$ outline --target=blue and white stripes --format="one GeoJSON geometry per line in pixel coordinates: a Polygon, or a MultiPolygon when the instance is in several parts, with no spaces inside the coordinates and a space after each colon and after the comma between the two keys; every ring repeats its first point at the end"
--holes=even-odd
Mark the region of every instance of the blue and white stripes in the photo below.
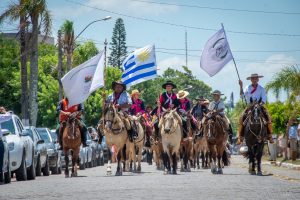
{"type": "Polygon", "coordinates": [[[122,79],[123,83],[125,83],[128,88],[133,85],[143,82],[147,80],[153,79],[157,77],[156,57],[155,56],[155,46],[153,45],[149,45],[145,47],[137,50],[136,50],[127,57],[124,61],[122,65],[124,69],[123,76],[122,74],[122,79]]]}

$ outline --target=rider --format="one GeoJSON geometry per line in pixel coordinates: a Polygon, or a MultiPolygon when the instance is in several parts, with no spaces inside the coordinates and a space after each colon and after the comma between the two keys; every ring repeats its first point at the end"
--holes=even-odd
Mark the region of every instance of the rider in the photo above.
{"type": "Polygon", "coordinates": [[[81,113],[83,110],[83,104],[79,104],[69,107],[69,101],[67,97],[60,101],[58,107],[57,106],[57,111],[59,114],[59,124],[57,125],[56,132],[58,136],[58,141],[60,145],[60,150],[62,150],[63,146],[63,142],[62,135],[63,137],[63,132],[66,126],[66,122],[68,118],[70,115],[71,114],[75,112],[79,112],[77,116],[78,122],[79,120],[79,124],[81,135],[81,139],[83,146],[84,147],[88,146],[86,143],[87,138],[86,133],[87,135],[87,128],[83,121],[81,117],[81,113]]]}
{"type": "Polygon", "coordinates": [[[144,113],[143,112],[143,116],[146,122],[146,139],[145,146],[147,147],[151,147],[150,142],[150,137],[152,134],[153,127],[152,122],[152,116],[151,114],[153,109],[152,106],[148,105],[147,107],[146,105],[146,109],[144,113]]]}
{"type": "Polygon", "coordinates": [[[142,100],[139,98],[140,94],[138,90],[133,90],[131,94],[131,96],[132,104],[130,109],[129,112],[132,115],[139,115],[144,113],[145,112],[145,108],[143,100],[142,100]]]}
{"type": "Polygon", "coordinates": [[[183,138],[186,138],[188,136],[187,131],[188,133],[187,120],[187,115],[191,108],[191,103],[189,99],[187,97],[189,94],[189,92],[181,90],[180,90],[177,95],[178,101],[179,101],[179,105],[178,110],[182,118],[183,125],[182,123],[183,128],[182,133],[183,131],[183,138]]]}
{"type": "Polygon", "coordinates": [[[197,102],[197,104],[192,108],[191,113],[193,117],[193,123],[191,124],[193,129],[193,130],[200,129],[200,127],[197,127],[197,120],[201,122],[204,117],[204,115],[208,113],[208,106],[210,102],[202,96],[196,98],[197,102]]]}
{"type": "Polygon", "coordinates": [[[124,123],[126,127],[130,141],[132,141],[137,138],[137,133],[132,127],[132,125],[128,117],[128,112],[132,105],[132,101],[130,96],[126,90],[126,84],[120,81],[113,81],[112,84],[113,93],[108,96],[106,100],[106,103],[113,103],[116,109],[121,113],[123,117],[124,123]]]}
{"type": "Polygon", "coordinates": [[[223,101],[221,99],[221,95],[224,95],[218,90],[214,90],[212,94],[214,99],[209,105],[208,110],[211,111],[217,112],[220,117],[221,115],[222,123],[223,121],[223,126],[225,130],[224,131],[228,132],[229,128],[229,121],[225,114],[225,105],[223,101]]]}
{"type": "MultiPolygon", "coordinates": [[[[243,92],[243,83],[241,80],[239,81],[240,89],[240,93],[241,97],[245,97],[247,104],[250,105],[250,100],[252,97],[252,100],[257,101],[260,99],[263,104],[265,104],[267,99],[266,93],[264,88],[260,85],[258,83],[260,78],[264,77],[255,73],[248,77],[247,76],[247,80],[251,80],[251,84],[247,86],[246,87],[243,92]]],[[[243,131],[244,127],[243,123],[246,117],[246,116],[250,110],[250,106],[248,106],[244,111],[241,116],[239,121],[238,134],[238,139],[237,143],[238,145],[242,143],[244,138],[243,131]]],[[[263,113],[267,121],[268,134],[267,139],[268,139],[270,143],[274,143],[272,136],[273,132],[272,129],[272,125],[271,118],[269,114],[267,109],[263,106],[263,113]]]]}

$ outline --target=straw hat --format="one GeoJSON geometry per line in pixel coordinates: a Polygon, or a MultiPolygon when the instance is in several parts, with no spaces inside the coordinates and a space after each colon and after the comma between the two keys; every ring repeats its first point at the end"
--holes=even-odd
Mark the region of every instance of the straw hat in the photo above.
{"type": "Polygon", "coordinates": [[[140,92],[136,89],[131,92],[131,97],[136,94],[140,94],[140,92]]]}
{"type": "Polygon", "coordinates": [[[252,78],[261,78],[265,76],[259,75],[256,73],[253,74],[250,75],[252,76],[247,77],[247,80],[250,80],[252,78]]]}
{"type": "Polygon", "coordinates": [[[216,90],[212,92],[212,95],[220,95],[218,96],[225,95],[223,94],[218,90],[216,90]]]}
{"type": "Polygon", "coordinates": [[[182,99],[188,96],[189,94],[189,92],[182,90],[180,90],[177,94],[177,98],[180,99],[182,99]]]}

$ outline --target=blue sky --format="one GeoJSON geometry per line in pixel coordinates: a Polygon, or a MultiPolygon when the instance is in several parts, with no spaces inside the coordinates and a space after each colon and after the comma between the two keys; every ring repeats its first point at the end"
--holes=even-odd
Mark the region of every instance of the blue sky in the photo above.
{"type": "MultiPolygon", "coordinates": [[[[185,49],[184,34],[186,29],[188,36],[188,50],[200,50],[204,47],[205,43],[216,31],[187,28],[151,22],[118,15],[100,10],[102,9],[136,17],[195,27],[211,29],[219,29],[223,23],[227,32],[227,36],[242,78],[246,84],[245,78],[252,73],[264,74],[265,78],[261,79],[262,86],[269,81],[275,73],[279,71],[283,66],[300,63],[300,36],[279,36],[243,34],[234,33],[230,31],[262,33],[275,33],[291,35],[300,35],[300,14],[265,13],[257,12],[246,12],[227,10],[204,9],[187,7],[153,4],[131,0],[48,0],[48,6],[53,16],[53,35],[55,36],[58,29],[66,18],[74,22],[75,30],[77,34],[91,21],[110,15],[113,19],[108,21],[95,23],[85,31],[79,39],[83,41],[89,39],[96,41],[99,49],[103,48],[103,42],[106,38],[110,41],[115,21],[118,17],[122,17],[125,23],[127,35],[127,45],[140,47],[150,44],[155,44],[157,51],[157,60],[161,73],[168,67],[179,69],[185,64],[185,58],[183,50],[163,50],[158,48],[177,49],[185,49]],[[88,7],[79,5],[73,2],[80,2],[88,7]],[[95,9],[89,7],[97,7],[95,9]]],[[[180,4],[195,5],[203,7],[215,7],[227,9],[274,11],[293,13],[300,13],[300,0],[254,0],[250,1],[232,0],[187,0],[183,1],[175,0],[152,0],[150,1],[180,4]]],[[[189,51],[188,66],[198,78],[211,86],[224,92],[227,97],[233,91],[237,100],[239,88],[237,76],[232,61],[219,73],[211,78],[200,68],[200,61],[201,51],[189,51]]],[[[0,12],[4,9],[5,5],[11,1],[0,0],[0,12]]],[[[3,24],[0,29],[11,29],[14,25],[3,24]]],[[[269,95],[269,100],[274,101],[274,95],[269,95]]]]}

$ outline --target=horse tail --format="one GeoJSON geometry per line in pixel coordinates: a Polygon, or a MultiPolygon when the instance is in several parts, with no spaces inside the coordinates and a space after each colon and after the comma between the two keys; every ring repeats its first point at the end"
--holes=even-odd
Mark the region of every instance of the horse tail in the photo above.
{"type": "Polygon", "coordinates": [[[226,150],[224,150],[222,156],[222,161],[224,164],[224,166],[229,166],[230,165],[230,161],[229,156],[226,150]]]}

